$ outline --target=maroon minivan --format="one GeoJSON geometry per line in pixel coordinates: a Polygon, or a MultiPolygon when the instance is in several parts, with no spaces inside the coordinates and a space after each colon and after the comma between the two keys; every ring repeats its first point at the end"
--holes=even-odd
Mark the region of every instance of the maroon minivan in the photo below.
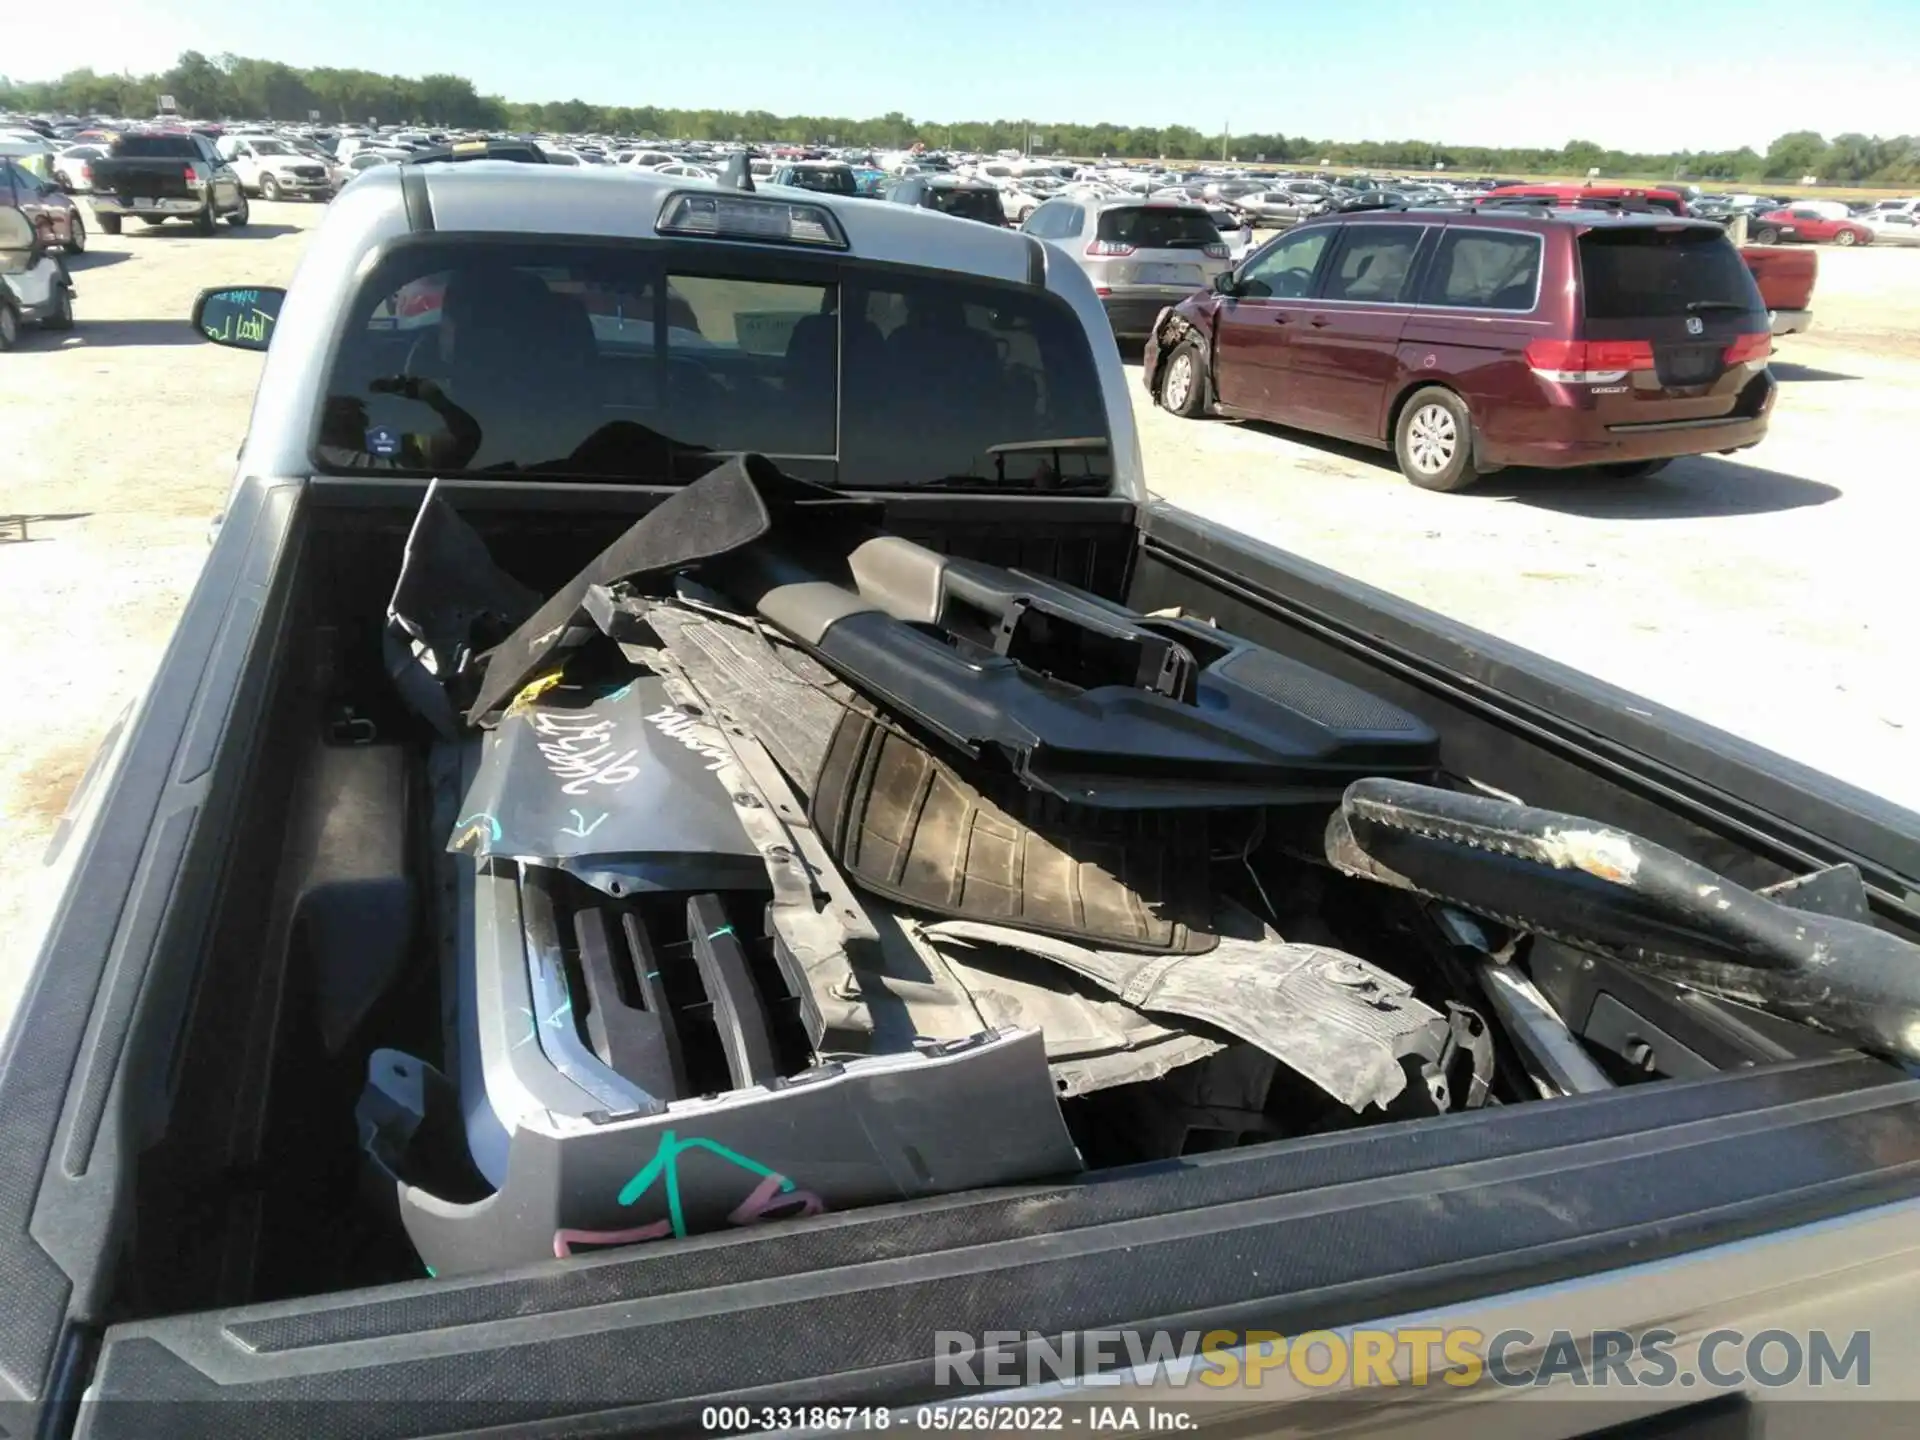
{"type": "Polygon", "coordinates": [[[1173,413],[1253,418],[1392,449],[1406,478],[1422,488],[1452,492],[1503,466],[1596,467],[1617,476],[1649,475],[1677,456],[1746,449],[1763,440],[1775,395],[1768,314],[1751,274],[1721,226],[1667,215],[1505,204],[1477,210],[1397,209],[1342,214],[1304,223],[1257,250],[1214,286],[1161,313],[1144,348],[1144,379],[1150,394],[1173,413]]]}

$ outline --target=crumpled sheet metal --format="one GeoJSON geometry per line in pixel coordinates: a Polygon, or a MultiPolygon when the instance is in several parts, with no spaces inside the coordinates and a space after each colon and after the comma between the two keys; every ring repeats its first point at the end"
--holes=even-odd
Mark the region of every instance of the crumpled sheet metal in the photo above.
{"type": "Polygon", "coordinates": [[[482,859],[505,858],[556,866],[615,896],[653,890],[734,889],[767,883],[762,857],[735,817],[730,797],[713,773],[725,754],[698,734],[658,676],[641,675],[623,686],[590,690],[556,683],[523,691],[483,743],[483,757],[446,848],[482,859]]]}
{"type": "Polygon", "coordinates": [[[1411,985],[1355,956],[1317,945],[1288,943],[1246,910],[1225,902],[1219,908],[1220,943],[1212,952],[1198,956],[1141,954],[1088,947],[1055,937],[974,921],[944,921],[924,927],[928,936],[950,954],[976,947],[1016,950],[1051,960],[1096,983],[1148,1016],[1166,1014],[1201,1023],[1250,1043],[1289,1066],[1356,1111],[1389,1104],[1405,1088],[1407,1059],[1429,1067],[1440,1060],[1450,1036],[1447,1019],[1413,997],[1411,985]]]}

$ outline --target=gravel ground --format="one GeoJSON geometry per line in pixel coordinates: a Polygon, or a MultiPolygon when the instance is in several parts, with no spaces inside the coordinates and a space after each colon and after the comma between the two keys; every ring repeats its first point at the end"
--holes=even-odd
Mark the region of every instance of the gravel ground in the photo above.
{"type": "MultiPolygon", "coordinates": [[[[1785,389],[1768,442],[1736,460],[1692,459],[1636,486],[1506,471],[1477,493],[1435,497],[1406,486],[1383,456],[1254,424],[1178,421],[1136,396],[1150,478],[1161,495],[1270,542],[1553,656],[1920,810],[1920,668],[1899,636],[1909,622],[1920,507],[1907,461],[1920,370],[1920,252],[1826,250],[1814,333],[1782,342],[1775,370],[1785,389]]],[[[0,544],[0,667],[17,699],[0,717],[0,1018],[10,1013],[54,899],[38,876],[45,841],[98,741],[151,674],[205,554],[207,521],[219,507],[247,418],[258,358],[197,342],[184,323],[194,294],[205,284],[287,283],[321,207],[256,204],[250,228],[201,239],[176,226],[96,237],[75,266],[79,328],[70,335],[32,334],[0,363],[0,517],[28,516],[28,541],[0,544]]]]}

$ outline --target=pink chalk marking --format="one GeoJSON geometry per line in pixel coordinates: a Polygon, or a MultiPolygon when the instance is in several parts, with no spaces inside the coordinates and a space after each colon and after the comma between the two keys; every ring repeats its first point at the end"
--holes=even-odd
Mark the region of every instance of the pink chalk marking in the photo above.
{"type": "Polygon", "coordinates": [[[671,1234],[671,1221],[661,1220],[647,1225],[631,1229],[602,1231],[561,1229],[554,1233],[553,1246],[555,1258],[570,1258],[576,1246],[583,1244],[596,1247],[611,1247],[662,1238],[671,1234]]]}
{"type": "Polygon", "coordinates": [[[762,1179],[757,1187],[728,1217],[732,1225],[741,1226],[769,1218],[798,1218],[824,1213],[826,1206],[819,1196],[805,1190],[782,1190],[783,1186],[792,1184],[784,1176],[770,1174],[762,1179]]]}
{"type": "MultiPolygon", "coordinates": [[[[793,1183],[780,1174],[768,1174],[727,1218],[734,1226],[745,1226],[769,1219],[793,1219],[825,1213],[827,1207],[819,1196],[810,1191],[780,1188],[793,1183]]],[[[577,1246],[612,1247],[665,1238],[673,1233],[671,1219],[663,1219],[643,1226],[624,1230],[590,1230],[560,1229],[554,1233],[553,1248],[556,1259],[571,1258],[577,1246]]]]}

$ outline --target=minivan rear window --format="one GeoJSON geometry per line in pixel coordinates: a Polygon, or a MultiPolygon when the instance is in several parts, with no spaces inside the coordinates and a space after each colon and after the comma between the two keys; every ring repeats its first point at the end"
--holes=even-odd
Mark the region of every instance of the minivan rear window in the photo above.
{"type": "Polygon", "coordinates": [[[1005,214],[998,190],[982,188],[935,186],[928,189],[928,206],[949,215],[1000,225],[1005,224],[1005,214]]]}
{"type": "Polygon", "coordinates": [[[1585,312],[1588,319],[1600,320],[1678,317],[1702,310],[1733,306],[1756,310],[1764,308],[1754,281],[1735,247],[1723,231],[1686,227],[1591,229],[1582,234],[1579,241],[1585,312]]]}
{"type": "Polygon", "coordinates": [[[1100,214],[1097,236],[1099,240],[1132,246],[1137,249],[1196,249],[1219,243],[1221,235],[1204,209],[1161,206],[1111,209],[1100,214]]]}

